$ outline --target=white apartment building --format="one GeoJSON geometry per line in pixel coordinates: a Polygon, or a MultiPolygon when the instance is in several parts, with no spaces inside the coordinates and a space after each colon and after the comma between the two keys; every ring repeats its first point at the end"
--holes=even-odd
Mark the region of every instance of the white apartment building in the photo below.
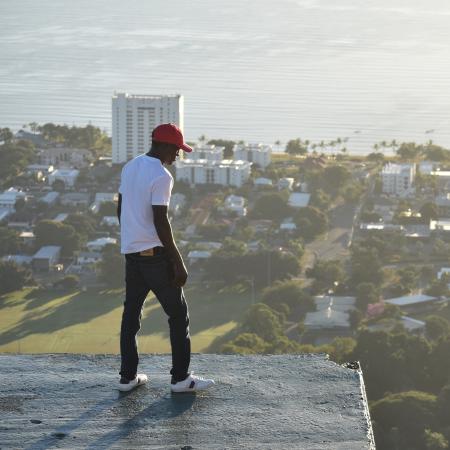
{"type": "Polygon", "coordinates": [[[265,168],[270,164],[271,160],[272,147],[269,145],[264,145],[260,143],[255,144],[236,144],[233,149],[233,160],[242,160],[255,163],[259,165],[260,167],[265,168]]]}
{"type": "Polygon", "coordinates": [[[193,149],[193,151],[189,153],[183,152],[184,159],[196,160],[219,161],[223,160],[223,155],[225,147],[218,146],[205,144],[203,145],[196,145],[193,149]]]}
{"type": "Polygon", "coordinates": [[[112,97],[112,162],[116,164],[125,162],[141,153],[146,153],[149,149],[151,145],[151,132],[158,125],[165,123],[174,123],[183,131],[184,121],[184,97],[180,95],[169,95],[165,96],[147,95],[130,95],[126,93],[118,93],[112,97]]]}
{"type": "Polygon", "coordinates": [[[249,179],[251,168],[251,163],[246,161],[227,160],[217,161],[197,160],[184,159],[175,162],[176,175],[176,179],[185,181],[193,185],[198,184],[217,184],[225,186],[230,186],[241,187],[245,181],[249,179]]]}
{"type": "Polygon", "coordinates": [[[384,166],[381,173],[382,181],[382,189],[383,193],[400,196],[404,196],[411,192],[416,173],[416,166],[414,163],[410,164],[397,164],[389,163],[384,166]]]}

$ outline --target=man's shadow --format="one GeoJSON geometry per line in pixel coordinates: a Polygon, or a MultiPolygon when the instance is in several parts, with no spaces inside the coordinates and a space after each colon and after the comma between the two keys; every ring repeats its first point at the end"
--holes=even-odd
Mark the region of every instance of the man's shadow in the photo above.
{"type": "Polygon", "coordinates": [[[141,410],[147,396],[135,395],[135,391],[130,392],[120,392],[116,398],[109,398],[102,401],[93,406],[78,417],[57,428],[49,435],[28,446],[26,450],[38,450],[50,448],[58,444],[72,432],[90,421],[95,420],[109,411],[111,416],[122,417],[126,419],[118,426],[88,445],[86,449],[108,448],[118,441],[127,437],[138,429],[160,421],[177,417],[191,409],[196,399],[196,394],[170,394],[159,398],[141,410]]]}

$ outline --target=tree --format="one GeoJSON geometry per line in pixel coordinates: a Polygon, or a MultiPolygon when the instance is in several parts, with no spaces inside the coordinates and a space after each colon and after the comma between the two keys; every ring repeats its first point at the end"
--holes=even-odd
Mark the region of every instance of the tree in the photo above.
{"type": "Polygon", "coordinates": [[[281,193],[268,193],[270,194],[265,194],[256,200],[255,205],[251,214],[254,218],[275,220],[280,221],[292,214],[292,210],[287,201],[287,197],[281,193]]]}
{"type": "Polygon", "coordinates": [[[117,212],[117,203],[112,201],[104,201],[106,202],[101,202],[99,207],[98,214],[101,216],[116,216],[117,212]]]}
{"type": "Polygon", "coordinates": [[[6,144],[12,141],[12,140],[14,136],[10,129],[8,128],[0,128],[0,143],[1,141],[6,144]]]}
{"type": "Polygon", "coordinates": [[[381,285],[383,278],[383,274],[381,261],[379,257],[379,253],[375,247],[368,248],[357,246],[352,247],[351,264],[351,277],[350,284],[356,286],[363,282],[372,283],[375,285],[381,285]]]}
{"type": "Polygon", "coordinates": [[[8,254],[14,254],[19,250],[20,246],[20,239],[19,234],[16,230],[6,227],[0,227],[0,256],[8,254]]]}
{"type": "Polygon", "coordinates": [[[299,309],[302,316],[307,312],[314,310],[314,303],[312,297],[306,293],[299,282],[294,280],[289,280],[285,281],[278,281],[273,285],[264,289],[262,293],[261,301],[276,310],[279,310],[279,306],[283,304],[287,305],[291,311],[294,308],[299,309]]]}
{"type": "Polygon", "coordinates": [[[314,279],[312,290],[318,293],[324,293],[331,289],[335,289],[338,284],[342,283],[345,277],[345,273],[343,269],[340,261],[336,260],[320,261],[320,260],[315,263],[313,267],[306,270],[306,276],[314,279]]]}
{"type": "Polygon", "coordinates": [[[254,333],[267,342],[275,341],[278,336],[282,335],[283,331],[283,320],[281,314],[271,308],[267,305],[260,303],[252,305],[247,312],[242,326],[244,330],[250,333],[254,333]]]}
{"type": "Polygon", "coordinates": [[[79,277],[76,275],[71,274],[73,275],[67,275],[63,278],[54,282],[53,285],[56,288],[60,288],[66,290],[72,290],[78,287],[79,281],[79,277]]]}
{"type": "Polygon", "coordinates": [[[403,160],[413,160],[417,158],[420,154],[422,150],[422,148],[413,142],[409,143],[402,143],[398,149],[397,148],[396,154],[403,160]]]}
{"type": "Polygon", "coordinates": [[[350,182],[352,178],[351,174],[347,168],[343,166],[336,165],[326,167],[323,174],[323,178],[324,188],[327,193],[334,197],[339,194],[344,187],[350,182]]]}
{"type": "Polygon", "coordinates": [[[436,204],[432,202],[427,202],[421,207],[420,211],[421,217],[423,222],[427,224],[433,219],[434,220],[438,218],[438,209],[436,204]]]}
{"type": "Polygon", "coordinates": [[[255,333],[241,333],[234,339],[223,345],[221,349],[221,353],[242,354],[259,354],[266,353],[268,348],[268,344],[259,336],[255,333]]]}
{"type": "Polygon", "coordinates": [[[308,207],[300,208],[293,218],[295,223],[300,234],[306,241],[310,241],[319,235],[325,232],[328,228],[328,219],[325,213],[314,207],[306,206],[308,207]]]}
{"type": "Polygon", "coordinates": [[[426,326],[426,332],[428,337],[432,340],[437,340],[443,336],[447,336],[450,332],[450,324],[446,318],[434,315],[431,315],[425,318],[426,326]]]}
{"type": "Polygon", "coordinates": [[[38,223],[35,228],[36,244],[39,247],[49,245],[55,245],[63,247],[62,248],[61,254],[65,256],[70,256],[73,252],[79,248],[80,236],[76,231],[74,227],[63,223],[50,220],[43,220],[38,223]]]}
{"type": "Polygon", "coordinates": [[[286,146],[286,151],[288,154],[295,155],[305,155],[308,151],[308,147],[305,143],[304,144],[300,138],[296,138],[298,139],[289,140],[286,146]]]}
{"type": "Polygon", "coordinates": [[[356,286],[356,303],[359,310],[365,312],[369,304],[378,303],[380,296],[380,292],[379,287],[372,283],[368,282],[362,282],[356,286]]]}
{"type": "Polygon", "coordinates": [[[433,432],[433,431],[429,429],[424,429],[425,445],[425,450],[437,450],[448,449],[448,442],[445,438],[443,434],[437,432],[433,432]]]}
{"type": "Polygon", "coordinates": [[[20,289],[24,288],[24,285],[32,281],[31,273],[29,270],[17,265],[13,262],[7,261],[0,261],[0,295],[20,289]]]}
{"type": "Polygon", "coordinates": [[[233,156],[233,150],[235,143],[235,142],[231,140],[217,139],[212,139],[208,141],[208,145],[213,145],[217,146],[224,147],[224,153],[223,155],[224,159],[231,159],[233,156]]]}
{"type": "Polygon", "coordinates": [[[425,442],[424,429],[434,426],[435,420],[434,418],[436,410],[436,396],[425,392],[417,391],[407,391],[399,393],[390,394],[372,404],[371,409],[371,418],[377,425],[377,429],[383,433],[387,433],[394,427],[398,429],[401,444],[399,448],[410,449],[421,449],[425,448],[425,442]]]}
{"type": "Polygon", "coordinates": [[[125,277],[123,258],[120,252],[120,247],[115,244],[109,244],[104,247],[102,254],[102,260],[98,263],[99,267],[99,278],[110,287],[119,287],[123,285],[125,277]]]}

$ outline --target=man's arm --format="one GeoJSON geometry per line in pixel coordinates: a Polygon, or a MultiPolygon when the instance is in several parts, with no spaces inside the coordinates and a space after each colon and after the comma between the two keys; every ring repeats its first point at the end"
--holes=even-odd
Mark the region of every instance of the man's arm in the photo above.
{"type": "Polygon", "coordinates": [[[121,211],[122,201],[122,196],[120,192],[118,195],[117,216],[120,224],[121,211]]]}
{"type": "Polygon", "coordinates": [[[172,230],[168,216],[168,210],[167,206],[159,205],[152,205],[154,219],[154,223],[159,239],[166,250],[171,261],[172,261],[174,270],[174,281],[177,286],[183,286],[186,282],[188,274],[181,255],[174,241],[173,237],[172,230]]]}

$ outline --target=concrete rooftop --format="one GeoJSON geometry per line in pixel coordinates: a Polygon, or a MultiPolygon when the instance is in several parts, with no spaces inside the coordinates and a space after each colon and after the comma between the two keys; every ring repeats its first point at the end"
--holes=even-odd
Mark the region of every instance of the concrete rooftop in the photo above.
{"type": "Polygon", "coordinates": [[[38,355],[22,355],[2,354],[0,358],[0,417],[0,448],[43,449],[51,448],[82,449],[263,449],[358,450],[374,448],[362,375],[360,371],[340,366],[330,361],[322,354],[263,356],[193,355],[191,368],[195,373],[213,376],[218,384],[211,390],[200,394],[170,394],[168,382],[171,358],[167,355],[141,355],[140,371],[148,374],[150,383],[129,393],[120,393],[113,388],[118,379],[119,357],[60,354],[38,355]]]}

